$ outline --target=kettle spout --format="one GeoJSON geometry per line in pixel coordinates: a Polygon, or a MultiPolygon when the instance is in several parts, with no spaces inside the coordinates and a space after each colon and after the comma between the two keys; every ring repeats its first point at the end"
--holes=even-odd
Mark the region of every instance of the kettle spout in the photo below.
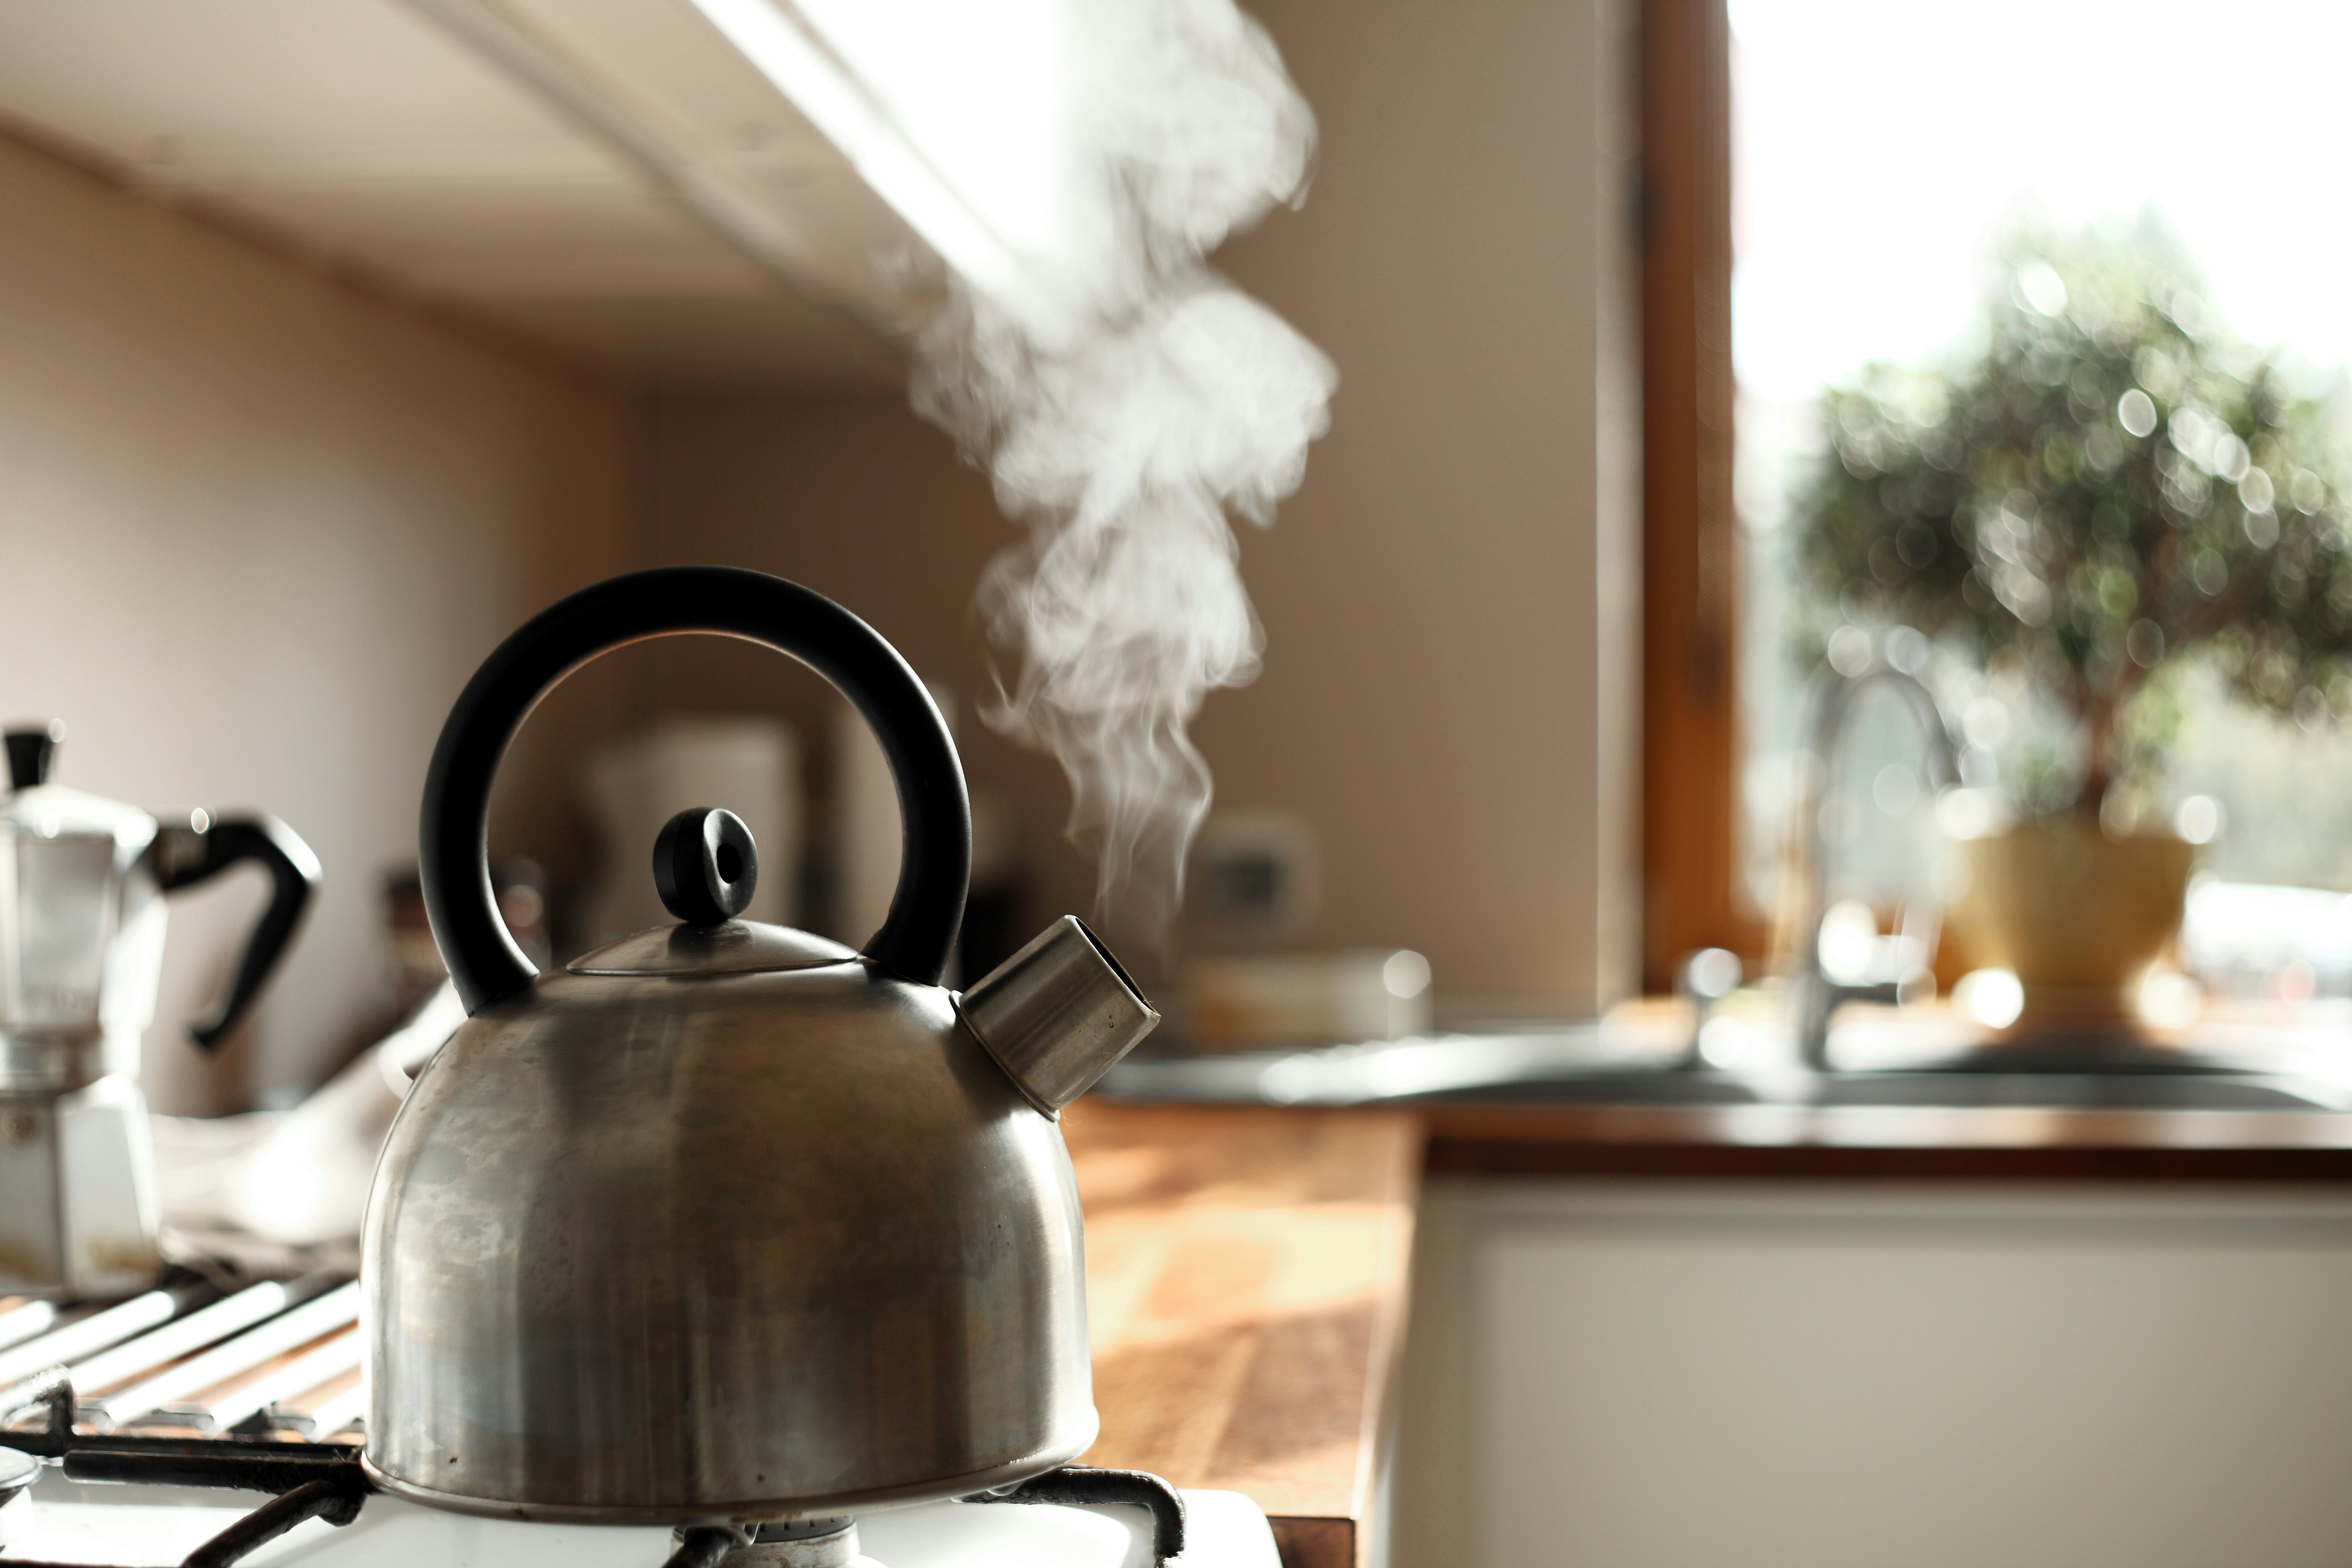
{"type": "Polygon", "coordinates": [[[1158,1025],[1160,1018],[1097,936],[1077,918],[1066,915],[957,998],[961,1019],[1026,1099],[1049,1116],[1081,1095],[1158,1025]]]}

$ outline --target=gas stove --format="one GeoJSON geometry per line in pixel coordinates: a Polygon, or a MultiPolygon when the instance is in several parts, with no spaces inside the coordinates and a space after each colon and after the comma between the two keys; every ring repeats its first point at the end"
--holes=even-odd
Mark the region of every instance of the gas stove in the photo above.
{"type": "Polygon", "coordinates": [[[73,1457],[59,1465],[0,1455],[0,1474],[15,1460],[18,1495],[0,1510],[0,1558],[18,1568],[98,1564],[114,1568],[219,1568],[303,1564],[321,1568],[1149,1568],[1160,1562],[1184,1568],[1278,1568],[1266,1521],[1248,1500],[1232,1492],[1184,1491],[1183,1550],[1172,1558],[1155,1555],[1156,1519],[1144,1509],[1127,1505],[1040,1502],[1023,1507],[938,1503],[868,1514],[854,1522],[826,1521],[814,1531],[770,1529],[750,1542],[732,1531],[668,1531],[511,1521],[454,1514],[363,1491],[356,1462],[285,1463],[289,1490],[256,1508],[225,1487],[192,1486],[167,1463],[142,1462],[134,1481],[100,1481],[73,1457]]]}
{"type": "Polygon", "coordinates": [[[1255,1504],[1235,1492],[1179,1490],[1142,1473],[1071,1466],[987,1497],[877,1510],[855,1519],[751,1527],[699,1526],[675,1531],[488,1519],[438,1510],[376,1492],[360,1464],[355,1307],[347,1284],[318,1279],[223,1294],[187,1281],[124,1303],[83,1309],[17,1304],[42,1330],[9,1346],[11,1309],[0,1310],[0,1562],[19,1568],[221,1568],[298,1563],[337,1568],[1279,1568],[1270,1527],[1255,1504]]]}

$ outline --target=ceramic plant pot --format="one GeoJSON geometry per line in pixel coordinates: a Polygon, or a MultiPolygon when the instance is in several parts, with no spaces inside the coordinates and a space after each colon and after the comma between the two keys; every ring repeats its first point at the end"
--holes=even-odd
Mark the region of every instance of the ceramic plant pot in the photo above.
{"type": "Polygon", "coordinates": [[[2112,838],[2086,814],[2027,824],[1963,844],[1969,883],[1950,914],[1975,961],[2015,972],[2024,990],[2024,1008],[2011,1035],[2132,1018],[2128,987],[2141,972],[2164,952],[2179,933],[2196,847],[2174,836],[2144,834],[2112,838]]]}

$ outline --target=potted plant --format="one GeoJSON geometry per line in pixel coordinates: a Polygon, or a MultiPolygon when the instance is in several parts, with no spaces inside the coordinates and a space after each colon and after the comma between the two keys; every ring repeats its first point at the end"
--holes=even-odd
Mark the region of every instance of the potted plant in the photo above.
{"type": "Polygon", "coordinates": [[[1794,514],[1800,649],[1813,659],[1835,638],[1908,625],[1947,652],[2033,694],[2063,742],[2001,758],[2000,783],[2020,814],[2010,829],[1969,843],[1969,888],[1954,910],[1976,956],[2017,971],[2032,1013],[2114,1009],[2123,980],[2158,954],[2177,930],[2193,850],[2164,825],[2163,765],[2186,667],[2205,664],[2239,697],[2315,727],[2352,711],[2352,572],[2344,463],[2326,405],[2296,389],[2280,358],[2253,352],[2227,333],[2198,276],[2167,236],[2145,220],[2134,231],[2011,237],[1971,345],[1938,365],[1874,365],[1823,400],[1826,450],[1800,483],[1794,514]]]}

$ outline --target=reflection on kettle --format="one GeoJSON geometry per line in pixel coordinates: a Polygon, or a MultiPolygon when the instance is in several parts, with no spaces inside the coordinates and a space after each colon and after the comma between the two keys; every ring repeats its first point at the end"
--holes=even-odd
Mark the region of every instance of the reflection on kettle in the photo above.
{"type": "Polygon", "coordinates": [[[268,816],[216,816],[202,810],[167,818],[48,782],[64,729],[55,723],[5,733],[10,793],[0,805],[0,1291],[96,1295],[138,1288],[157,1271],[157,1200],[145,1104],[137,1083],[141,1037],[154,1019],[164,942],[165,895],[251,859],[270,872],[274,890],[218,1006],[189,1029],[196,1045],[209,1051],[242,1019],[286,949],[320,873],[316,856],[286,825],[268,816]]]}
{"type": "Polygon", "coordinates": [[[470,1016],[420,1074],[386,1138],[368,1205],[363,1256],[372,1387],[365,1462],[377,1485],[416,1500],[498,1516],[647,1525],[820,1517],[1010,1486],[1072,1459],[1094,1439],[1080,1207],[1055,1114],[1155,1026],[1158,1016],[1085,926],[1067,918],[961,996],[940,987],[966,899],[972,845],[964,776],[949,731],[925,686],[874,629],[821,595],[758,573],[704,567],[646,572],[586,589],[544,612],[493,653],[455,706],[428,771],[420,839],[423,884],[436,938],[470,1016]],[[654,844],[654,886],[677,921],[621,939],[551,974],[535,973],[499,924],[485,859],[486,810],[498,762],[524,714],[565,671],[625,641],[692,630],[749,637],[803,659],[850,697],[879,739],[897,784],[904,841],[896,896],[864,950],[741,917],[761,878],[759,847],[739,816],[713,804],[674,816],[654,844]]]}

